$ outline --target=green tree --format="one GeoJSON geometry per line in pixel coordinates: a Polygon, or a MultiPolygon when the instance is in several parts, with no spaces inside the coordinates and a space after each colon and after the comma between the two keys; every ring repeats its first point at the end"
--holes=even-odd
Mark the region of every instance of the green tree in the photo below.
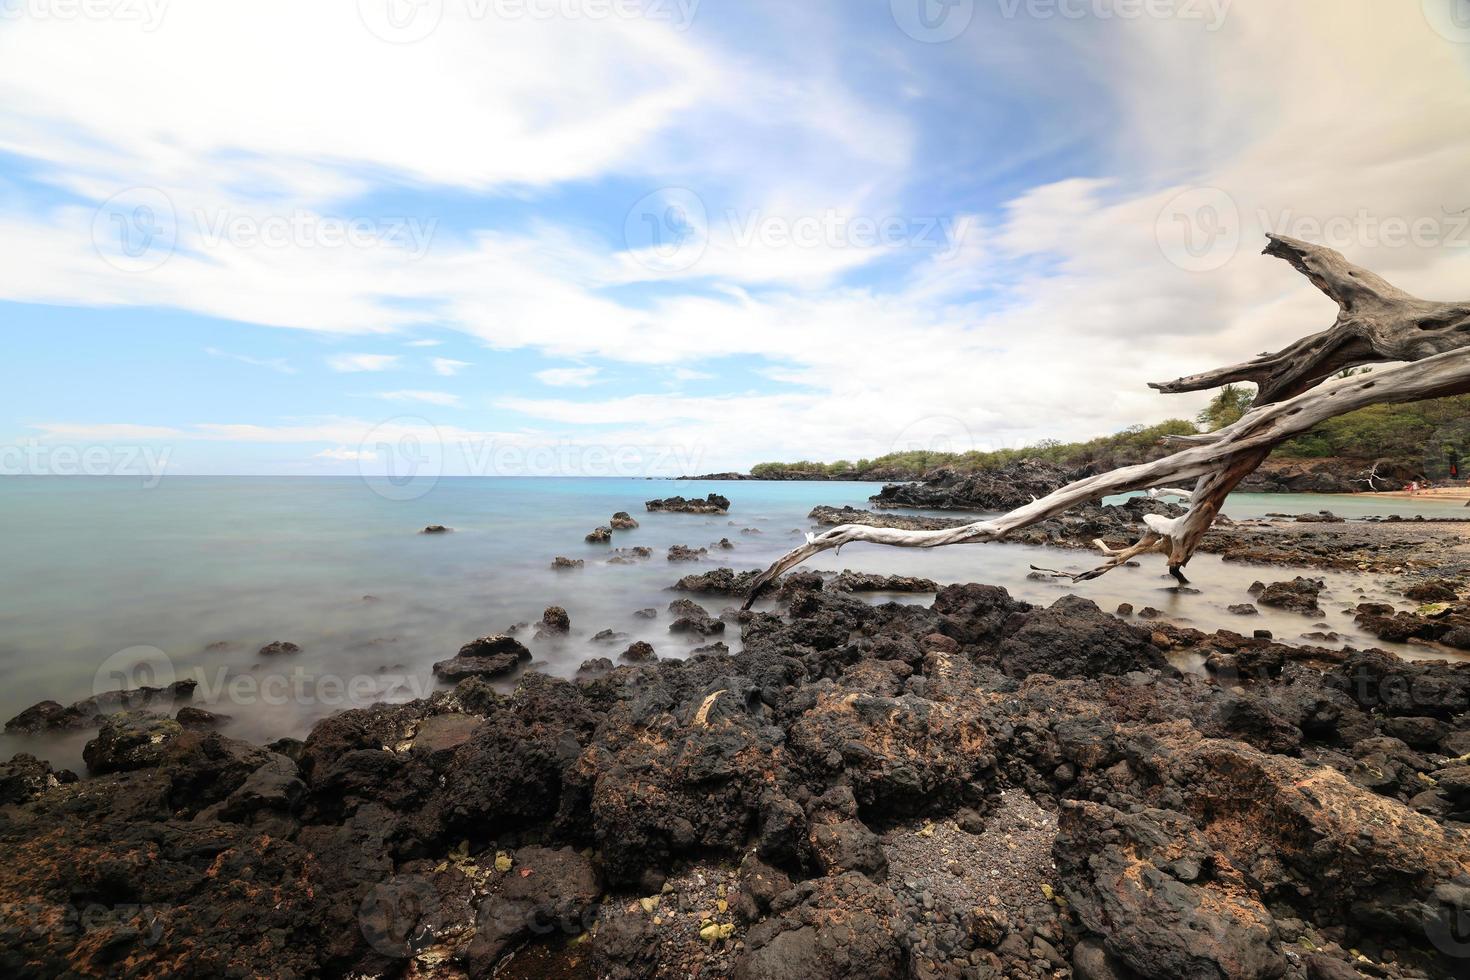
{"type": "Polygon", "coordinates": [[[1226,384],[1197,417],[1198,423],[1211,431],[1216,431],[1239,420],[1249,408],[1255,397],[1255,391],[1251,387],[1226,384]]]}

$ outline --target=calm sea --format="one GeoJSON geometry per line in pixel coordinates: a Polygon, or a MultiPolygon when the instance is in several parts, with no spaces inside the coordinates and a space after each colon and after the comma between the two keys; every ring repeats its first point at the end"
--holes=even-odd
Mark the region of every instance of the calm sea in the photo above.
{"type": "MultiPolygon", "coordinates": [[[[647,639],[662,656],[683,657],[694,643],[668,634],[670,585],[682,575],[724,564],[740,569],[762,567],[801,540],[813,505],[863,506],[877,485],[849,483],[703,483],[616,479],[445,478],[416,500],[389,500],[356,478],[169,477],[150,489],[129,478],[0,477],[0,510],[5,546],[0,568],[0,721],[47,697],[66,704],[118,685],[118,678],[196,677],[208,708],[231,716],[226,732],[256,741],[305,734],[316,720],[341,709],[382,700],[404,700],[435,689],[430,667],[472,638],[538,620],[549,604],[567,608],[574,628],[565,641],[532,642],[530,629],[520,633],[547,672],[570,676],[587,657],[615,657],[632,639],[647,639]],[[586,544],[583,536],[621,509],[634,514],[642,527],[615,535],[615,547],[653,547],[655,558],[629,565],[609,564],[607,547],[586,544]],[[713,490],[732,498],[732,512],[720,517],[644,513],[644,500],[676,494],[701,496],[713,490]],[[672,564],[663,557],[671,544],[707,547],[725,537],[736,545],[701,564],[672,564]],[[255,651],[274,639],[295,642],[302,652],[290,658],[261,658],[255,651]],[[554,556],[585,559],[585,569],[557,572],[549,567],[554,556]],[[607,628],[625,635],[614,644],[594,643],[591,636],[607,628]],[[428,537],[417,532],[430,523],[448,525],[455,533],[428,537]],[[660,611],[653,621],[632,615],[647,606],[660,611]]],[[[1111,608],[1121,601],[1156,606],[1201,628],[1244,627],[1225,607],[1248,599],[1243,590],[1254,578],[1290,577],[1290,570],[1252,569],[1199,555],[1189,569],[1202,595],[1176,595],[1153,562],[1077,586],[1027,579],[1029,566],[1086,567],[1092,556],[1011,544],[923,551],[854,546],[811,562],[813,568],[892,572],[1003,585],[1019,597],[1044,603],[1073,590],[1111,608]]],[[[1345,516],[1386,513],[1463,516],[1464,508],[1450,504],[1295,495],[1239,495],[1227,511],[1237,517],[1331,509],[1345,516]]],[[[1381,590],[1364,576],[1332,575],[1328,623],[1352,642],[1365,643],[1340,608],[1381,590]]],[[[85,735],[55,739],[0,738],[0,752],[27,751],[75,767],[85,735]]],[[[1309,620],[1266,611],[1246,624],[1290,638],[1311,627],[1309,620]]],[[[716,615],[728,600],[695,596],[716,615]]]]}

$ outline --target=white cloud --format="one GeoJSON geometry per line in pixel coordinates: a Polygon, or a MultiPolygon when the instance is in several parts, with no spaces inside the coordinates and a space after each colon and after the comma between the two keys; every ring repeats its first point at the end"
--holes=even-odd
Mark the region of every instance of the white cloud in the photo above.
{"type": "Polygon", "coordinates": [[[399,358],[395,355],[367,354],[342,354],[329,357],[327,361],[329,367],[334,371],[344,373],[369,372],[380,372],[398,367],[399,358]]]}
{"type": "Polygon", "coordinates": [[[127,423],[110,423],[88,424],[52,422],[35,424],[32,428],[39,430],[44,438],[103,441],[124,440],[159,440],[183,437],[186,433],[179,428],[168,426],[156,426],[127,423]]]}
{"type": "Polygon", "coordinates": [[[436,339],[418,339],[416,340],[408,341],[405,346],[419,348],[427,348],[439,346],[444,342],[436,339]]]}
{"type": "Polygon", "coordinates": [[[544,385],[555,387],[588,387],[595,383],[600,370],[596,367],[580,367],[578,368],[560,368],[543,370],[535,373],[534,377],[544,385]]]}
{"type": "Polygon", "coordinates": [[[204,351],[211,356],[233,360],[253,366],[267,368],[285,374],[294,374],[297,370],[283,358],[261,358],[225,351],[210,347],[204,351]]]}
{"type": "Polygon", "coordinates": [[[410,402],[416,402],[444,407],[458,407],[461,403],[459,396],[449,393],[436,391],[414,390],[402,390],[378,393],[378,397],[389,401],[410,402]]]}
{"type": "Polygon", "coordinates": [[[312,458],[343,462],[359,462],[376,460],[378,454],[369,450],[354,450],[343,447],[328,449],[314,454],[312,458]]]}
{"type": "Polygon", "coordinates": [[[434,372],[442,376],[455,376],[465,367],[471,366],[469,362],[445,358],[433,358],[431,364],[434,372]]]}
{"type": "MultiPolygon", "coordinates": [[[[180,211],[238,202],[240,185],[266,188],[242,202],[247,209],[352,200],[368,172],[479,189],[537,186],[593,175],[704,189],[709,248],[691,269],[660,274],[615,240],[545,223],[436,241],[417,262],[392,249],[180,250],[156,271],[132,276],[100,262],[91,242],[93,208],[72,206],[39,216],[0,211],[0,296],[44,302],[161,305],[257,323],[347,334],[454,328],[492,347],[664,366],[676,380],[700,380],[681,365],[726,356],[775,358],[765,377],[801,387],[796,394],[694,399],[641,395],[591,403],[518,398],[504,406],[560,427],[623,425],[619,440],[705,447],[712,470],[774,456],[873,456],[954,421],[977,447],[1094,434],[1167,414],[1192,415],[1204,396],[1156,397],[1144,383],[1242,359],[1328,324],[1333,308],[1285,264],[1257,256],[1264,225],[1355,216],[1417,220],[1466,206],[1463,175],[1470,137],[1444,122],[1470,116],[1465,52],[1378,0],[1306,0],[1289,6],[1237,0],[1218,33],[1142,18],[1065,31],[1070,60],[1084,65],[1123,118],[1077,122],[1113,134],[1088,171],[1024,190],[971,228],[955,253],[867,289],[834,278],[883,250],[738,246],[723,213],[731,203],[744,215],[883,214],[901,198],[916,143],[908,125],[859,100],[814,55],[792,76],[643,26],[600,32],[493,34],[453,22],[421,45],[365,47],[325,10],[292,13],[292,36],[280,41],[259,5],[232,7],[217,27],[191,6],[138,46],[91,22],[68,25],[65,45],[28,20],[0,31],[0,150],[46,163],[39,171],[88,202],[104,199],[120,180],[166,187],[180,211]],[[1189,187],[1221,188],[1238,217],[1239,252],[1211,272],[1190,272],[1167,261],[1158,239],[1164,204],[1189,187]],[[283,43],[282,70],[269,76],[216,62],[221,55],[246,65],[283,43]],[[609,286],[661,280],[654,298],[634,304],[609,286]],[[173,99],[179,71],[197,83],[173,99]]],[[[1470,277],[1470,249],[1445,245],[1394,247],[1352,231],[1339,248],[1412,292],[1453,297],[1470,277]]],[[[1008,24],[1011,34],[970,31],[975,60],[1011,74],[1053,71],[1055,60],[1018,58],[1008,43],[1026,25],[1008,24]]],[[[218,438],[279,438],[232,425],[212,430],[218,438]]],[[[590,383],[569,367],[545,383],[590,383]]]]}

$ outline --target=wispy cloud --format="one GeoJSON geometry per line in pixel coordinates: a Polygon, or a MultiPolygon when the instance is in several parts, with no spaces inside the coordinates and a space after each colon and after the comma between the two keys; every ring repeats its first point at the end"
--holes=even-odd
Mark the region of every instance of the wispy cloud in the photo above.
{"type": "Polygon", "coordinates": [[[329,357],[327,361],[329,367],[334,371],[345,373],[364,372],[379,372],[398,367],[399,357],[395,355],[369,354],[342,354],[329,357]]]}
{"type": "Polygon", "coordinates": [[[419,390],[401,390],[378,393],[377,397],[390,401],[405,402],[414,402],[434,405],[442,407],[458,407],[461,403],[459,396],[446,392],[419,390]]]}
{"type": "Polygon", "coordinates": [[[370,450],[355,450],[343,447],[324,450],[315,454],[311,458],[342,462],[365,461],[375,461],[378,455],[370,450]]]}
{"type": "Polygon", "coordinates": [[[77,423],[50,422],[36,424],[31,427],[42,433],[43,438],[72,439],[81,439],[101,441],[122,440],[154,440],[179,438],[187,435],[183,429],[167,426],[157,426],[127,423],[77,423]]]}
{"type": "Polygon", "coordinates": [[[466,367],[471,366],[469,362],[447,358],[433,358],[431,362],[434,372],[442,376],[454,376],[466,367]]]}
{"type": "Polygon", "coordinates": [[[441,340],[433,339],[418,339],[407,342],[405,346],[417,348],[429,348],[439,346],[443,343],[441,340]]]}
{"type": "Polygon", "coordinates": [[[549,369],[538,372],[533,376],[544,385],[555,387],[588,387],[595,383],[600,370],[596,367],[581,367],[577,368],[563,368],[549,369]]]}
{"type": "Polygon", "coordinates": [[[205,349],[206,353],[214,357],[233,360],[253,366],[270,369],[285,374],[296,374],[298,370],[283,358],[259,358],[209,347],[205,349]]]}

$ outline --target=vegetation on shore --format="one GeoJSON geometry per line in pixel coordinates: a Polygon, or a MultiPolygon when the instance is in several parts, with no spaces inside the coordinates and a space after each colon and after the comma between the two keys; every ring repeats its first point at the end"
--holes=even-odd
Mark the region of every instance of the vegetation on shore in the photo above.
{"type": "MultiPolygon", "coordinates": [[[[1135,425],[1117,433],[1081,442],[1044,441],[1022,448],[956,453],[915,449],[857,461],[762,463],[751,468],[750,477],[771,480],[831,480],[886,481],[915,480],[940,467],[962,473],[995,470],[1022,459],[1039,459],[1069,468],[1106,470],[1159,458],[1175,450],[1161,443],[1164,437],[1217,429],[1234,422],[1248,408],[1254,392],[1248,387],[1226,386],[1196,420],[1171,419],[1149,426],[1135,425]]],[[[1465,461],[1470,461],[1470,394],[1403,405],[1376,405],[1327,421],[1310,432],[1279,447],[1273,456],[1288,459],[1362,458],[1387,460],[1422,466],[1428,476],[1438,479],[1450,476],[1452,462],[1461,478],[1465,476],[1465,461]]]]}

